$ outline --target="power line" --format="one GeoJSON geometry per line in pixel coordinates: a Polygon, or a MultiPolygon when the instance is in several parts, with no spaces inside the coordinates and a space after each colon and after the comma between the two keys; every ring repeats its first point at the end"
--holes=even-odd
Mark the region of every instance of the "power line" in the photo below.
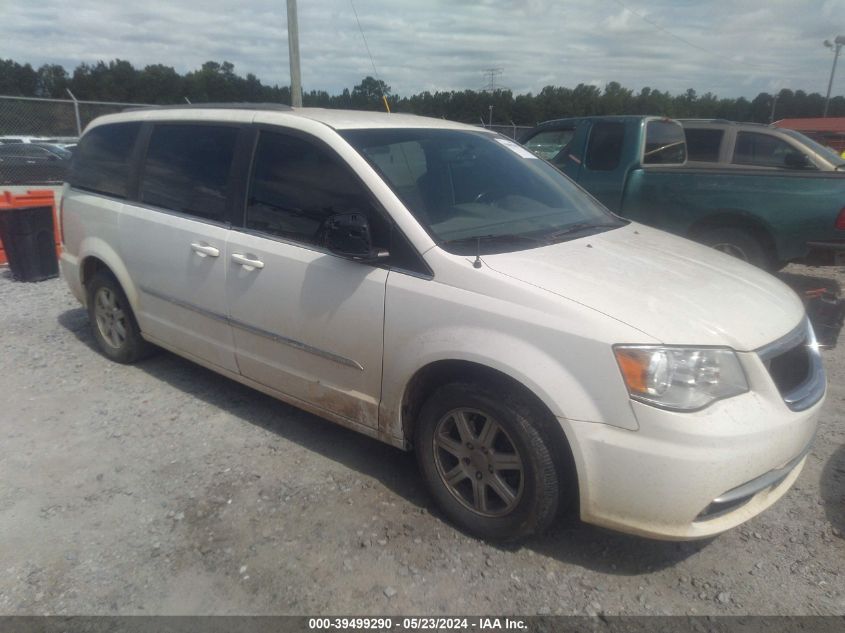
{"type": "Polygon", "coordinates": [[[358,27],[363,39],[366,50],[371,61],[375,77],[377,80],[381,81],[377,71],[373,56],[368,45],[356,8],[355,8],[353,0],[350,0],[350,4],[354,13],[358,27]]]}
{"type": "Polygon", "coordinates": [[[765,70],[770,70],[764,66],[745,61],[739,62],[735,59],[698,45],[674,33],[647,17],[633,10],[621,0],[612,0],[617,4],[641,20],[649,24],[658,30],[690,47],[705,53],[736,63],[741,63],[745,65],[765,70]]]}

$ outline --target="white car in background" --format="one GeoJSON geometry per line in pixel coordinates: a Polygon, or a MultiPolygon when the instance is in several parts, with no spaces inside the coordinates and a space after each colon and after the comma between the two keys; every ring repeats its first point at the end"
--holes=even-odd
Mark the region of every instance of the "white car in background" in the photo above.
{"type": "Polygon", "coordinates": [[[803,468],[824,396],[825,378],[814,336],[798,297],[773,276],[704,246],[617,218],[551,166],[508,139],[475,127],[415,116],[310,109],[193,106],[142,110],[102,117],[89,126],[75,152],[62,203],[63,275],[74,294],[87,307],[98,346],[107,357],[125,363],[140,360],[154,343],[253,388],[400,448],[415,449],[426,484],[447,517],[473,534],[492,539],[520,538],[547,528],[564,507],[577,508],[583,521],[666,540],[712,536],[752,518],[786,493],[803,468]]]}

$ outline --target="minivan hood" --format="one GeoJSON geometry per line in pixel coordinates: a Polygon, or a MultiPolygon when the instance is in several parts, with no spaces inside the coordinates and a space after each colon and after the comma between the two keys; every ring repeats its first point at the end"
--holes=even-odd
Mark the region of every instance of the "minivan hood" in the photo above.
{"type": "Polygon", "coordinates": [[[804,315],[804,305],[793,291],[773,276],[753,266],[688,240],[635,223],[602,233],[536,249],[483,256],[483,262],[494,271],[582,304],[625,323],[666,344],[729,346],[739,351],[754,350],[781,337],[798,325],[804,315]]]}

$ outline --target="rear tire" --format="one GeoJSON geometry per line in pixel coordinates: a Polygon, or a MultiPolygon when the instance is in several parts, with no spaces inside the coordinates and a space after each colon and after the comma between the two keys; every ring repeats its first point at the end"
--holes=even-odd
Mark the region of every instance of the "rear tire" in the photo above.
{"type": "Polygon", "coordinates": [[[109,272],[99,270],[86,285],[88,314],[93,336],[101,352],[109,359],[122,364],[131,364],[147,356],[154,350],[153,346],[141,337],[140,330],[128,300],[118,281],[109,272]]]}
{"type": "Polygon", "coordinates": [[[415,448],[421,472],[435,501],[449,519],[471,534],[489,540],[516,540],[545,530],[556,516],[561,498],[561,484],[551,450],[553,444],[546,436],[543,424],[549,414],[526,400],[513,390],[494,390],[478,383],[451,383],[438,388],[423,405],[416,425],[415,448]]]}
{"type": "Polygon", "coordinates": [[[744,229],[728,227],[710,229],[700,235],[698,239],[702,243],[724,253],[763,269],[772,270],[774,266],[773,259],[760,242],[753,234],[744,229]]]}

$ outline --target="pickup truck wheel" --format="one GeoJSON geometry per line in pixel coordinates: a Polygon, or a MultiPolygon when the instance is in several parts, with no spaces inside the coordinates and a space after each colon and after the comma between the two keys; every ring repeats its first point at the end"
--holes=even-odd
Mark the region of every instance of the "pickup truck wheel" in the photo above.
{"type": "Polygon", "coordinates": [[[131,364],[147,356],[153,349],[152,345],[143,339],[128,300],[119,283],[110,273],[100,271],[86,284],[88,313],[93,335],[102,353],[111,360],[125,364],[131,364]]]}
{"type": "Polygon", "coordinates": [[[438,388],[421,408],[416,429],[415,446],[421,471],[436,502],[449,519],[473,535],[490,540],[514,540],[545,530],[555,517],[560,496],[558,476],[549,448],[537,423],[544,414],[512,393],[496,392],[480,384],[452,383],[438,388]]]}
{"type": "Polygon", "coordinates": [[[769,269],[772,264],[771,259],[757,239],[748,232],[742,229],[726,227],[722,228],[711,229],[702,234],[699,239],[703,243],[719,251],[764,269],[769,269]]]}

